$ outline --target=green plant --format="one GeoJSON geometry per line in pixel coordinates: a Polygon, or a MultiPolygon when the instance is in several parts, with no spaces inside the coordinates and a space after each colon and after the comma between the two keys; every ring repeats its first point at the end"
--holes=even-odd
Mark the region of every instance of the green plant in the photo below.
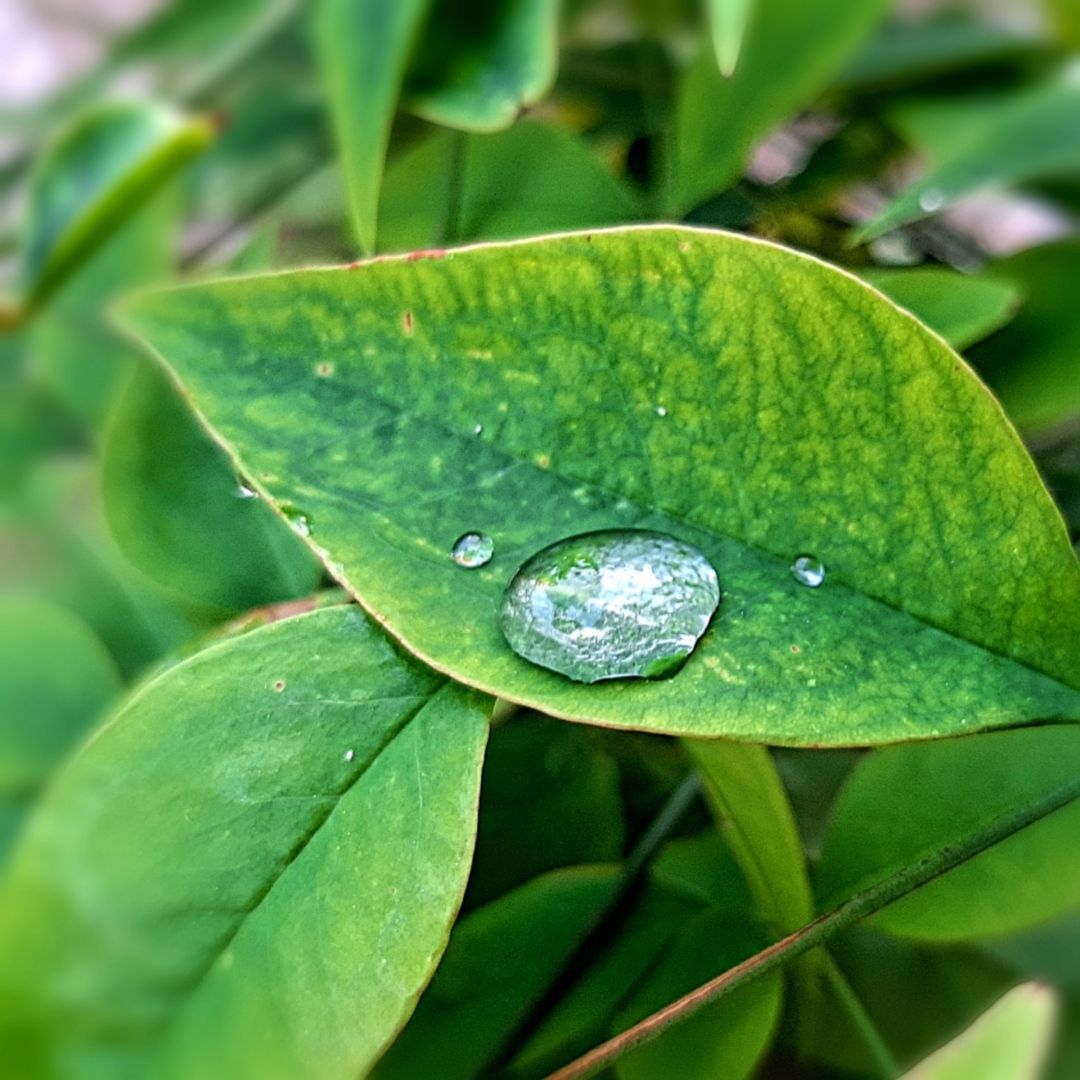
{"type": "MultiPolygon", "coordinates": [[[[15,1076],[566,1077],[899,1076],[1011,1077],[1074,1074],[1080,1061],[1080,859],[1080,561],[1077,314],[1071,301],[1080,152],[1075,21],[1068,4],[1048,4],[1038,33],[961,10],[914,19],[880,1],[715,0],[707,5],[536,0],[275,3],[172,4],[108,48],[90,73],[4,124],[22,140],[1,181],[26,206],[0,344],[0,1047],[15,1076]],[[520,568],[541,620],[582,619],[579,577],[610,558],[589,535],[529,580],[529,558],[565,538],[613,529],[649,553],[642,566],[605,565],[639,623],[623,644],[635,652],[679,622],[646,581],[667,573],[710,614],[708,629],[650,655],[648,677],[579,682],[525,659],[508,644],[503,595],[520,568]],[[1021,235],[1009,256],[972,220],[987,187],[1008,191],[997,207],[1037,206],[1055,235],[1021,235]],[[155,100],[117,103],[110,85],[137,68],[155,100]]],[[[591,662],[613,638],[599,622],[591,662]]]]}

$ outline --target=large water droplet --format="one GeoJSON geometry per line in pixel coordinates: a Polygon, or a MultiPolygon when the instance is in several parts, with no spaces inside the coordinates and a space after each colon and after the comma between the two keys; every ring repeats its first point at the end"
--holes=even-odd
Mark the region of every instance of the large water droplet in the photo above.
{"type": "Polygon", "coordinates": [[[920,209],[927,214],[931,214],[943,208],[947,200],[945,192],[938,188],[929,188],[920,195],[918,201],[920,209]]]}
{"type": "Polygon", "coordinates": [[[458,565],[468,569],[478,568],[488,563],[492,558],[494,551],[494,540],[486,534],[475,532],[470,532],[459,537],[452,547],[450,553],[452,558],[458,565]]]}
{"type": "Polygon", "coordinates": [[[652,678],[671,673],[683,664],[705,631],[720,600],[719,582],[712,566],[698,549],[663,533],[640,530],[605,530],[564,539],[536,553],[518,570],[505,591],[499,624],[512,649],[527,660],[582,682],[633,676],[652,678]]]}
{"type": "Polygon", "coordinates": [[[304,537],[309,537],[312,531],[311,520],[307,513],[288,503],[284,503],[279,506],[282,513],[295,532],[304,537]]]}
{"type": "Polygon", "coordinates": [[[816,556],[805,554],[796,557],[790,568],[793,577],[800,583],[806,586],[816,588],[824,582],[826,574],[825,566],[816,556]]]}

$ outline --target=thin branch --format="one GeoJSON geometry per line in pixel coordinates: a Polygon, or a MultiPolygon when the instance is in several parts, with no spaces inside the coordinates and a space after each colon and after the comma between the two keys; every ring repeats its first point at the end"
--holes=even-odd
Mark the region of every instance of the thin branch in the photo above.
{"type": "Polygon", "coordinates": [[[881,909],[1080,797],[1080,775],[1037,800],[996,818],[987,827],[908,866],[862,890],[827,913],[694,990],[550,1075],[547,1080],[582,1080],[593,1075],[634,1048],[658,1037],[669,1027],[752,980],[813,949],[857,921],[881,909]]]}

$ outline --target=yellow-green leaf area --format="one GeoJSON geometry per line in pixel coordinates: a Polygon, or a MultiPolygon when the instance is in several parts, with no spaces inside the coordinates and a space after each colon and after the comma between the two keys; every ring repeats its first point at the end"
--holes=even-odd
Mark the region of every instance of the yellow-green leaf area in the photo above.
{"type": "Polygon", "coordinates": [[[818,261],[766,243],[710,231],[656,225],[461,249],[441,257],[379,259],[353,269],[312,270],[208,284],[145,295],[128,305],[126,319],[171,365],[193,404],[265,497],[306,519],[325,563],[415,654],[465,682],[567,718],[608,725],[802,745],[885,742],[1055,717],[1080,718],[1080,570],[1058,513],[995,401],[945,343],[865,284],[818,261]],[[504,586],[522,562],[543,546],[575,533],[621,526],[665,531],[702,549],[718,572],[723,600],[713,622],[684,668],[668,681],[618,681],[587,688],[525,662],[507,648],[496,621],[504,586]],[[492,536],[496,554],[483,568],[465,571],[448,557],[452,542],[469,530],[492,536]],[[788,572],[793,556],[808,551],[826,563],[827,580],[818,590],[800,585],[788,572]]]}

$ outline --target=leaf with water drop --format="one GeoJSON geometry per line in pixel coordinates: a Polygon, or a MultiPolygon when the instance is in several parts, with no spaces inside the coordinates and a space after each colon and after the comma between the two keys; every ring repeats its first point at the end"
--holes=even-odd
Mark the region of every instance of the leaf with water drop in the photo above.
{"type": "Polygon", "coordinates": [[[130,1075],[267,1077],[327,1076],[363,1076],[407,1018],[439,959],[464,890],[472,850],[480,774],[490,702],[440,677],[401,652],[355,607],[335,607],[285,620],[215,645],[143,686],[63,771],[29,823],[0,890],[0,1057],[13,1075],[90,1075],[130,1075]]]}
{"type": "Polygon", "coordinates": [[[339,578],[418,656],[468,683],[558,716],[612,726],[803,745],[874,743],[935,736],[1056,716],[1080,718],[1080,565],[1030,459],[992,397],[942,340],[852,276],[773,244],[707,231],[658,225],[473,247],[432,259],[388,258],[347,270],[302,271],[146,294],[129,305],[126,319],[172,366],[200,413],[247,474],[258,477],[276,502],[302,506],[316,524],[312,541],[339,578]],[[668,681],[620,680],[585,687],[520,659],[504,642],[496,615],[507,582],[528,558],[551,543],[592,530],[629,528],[663,532],[700,550],[718,574],[724,600],[686,665],[668,681]],[[496,551],[487,565],[465,574],[446,554],[456,538],[471,530],[491,535],[496,551]],[[809,552],[829,568],[825,585],[806,589],[788,571],[794,557],[809,552]],[[312,365],[333,355],[335,378],[317,378],[312,365]]]}

